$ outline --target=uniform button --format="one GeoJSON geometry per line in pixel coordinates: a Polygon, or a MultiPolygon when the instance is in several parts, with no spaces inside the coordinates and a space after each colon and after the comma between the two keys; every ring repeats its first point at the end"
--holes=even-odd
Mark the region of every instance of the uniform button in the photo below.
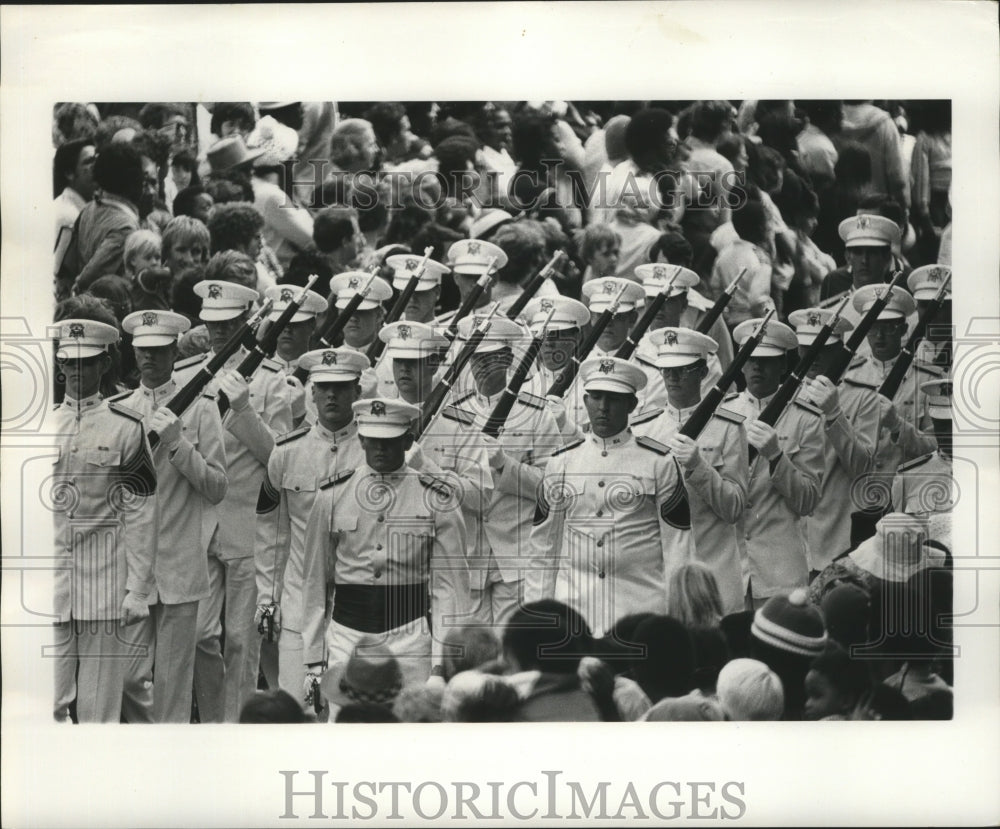
{"type": "Polygon", "coordinates": [[[299,492],[300,491],[300,487],[299,486],[295,486],[294,489],[295,492],[299,492]]]}
{"type": "Polygon", "coordinates": [[[608,454],[607,451],[602,450],[601,455],[603,457],[607,457],[608,454]]]}
{"type": "Polygon", "coordinates": [[[600,548],[601,546],[602,548],[604,544],[603,540],[600,540],[596,542],[596,546],[600,548]]]}
{"type": "Polygon", "coordinates": [[[376,549],[380,551],[381,550],[383,549],[383,545],[379,544],[377,546],[376,544],[376,549]]]}
{"type": "Polygon", "coordinates": [[[598,484],[599,487],[604,487],[605,483],[604,481],[599,481],[598,484]]]}
{"type": "Polygon", "coordinates": [[[876,462],[874,465],[876,469],[880,469],[883,465],[882,462],[876,462]]]}
{"type": "Polygon", "coordinates": [[[381,569],[376,569],[374,572],[374,576],[376,579],[380,578],[382,573],[381,569]]]}
{"type": "Polygon", "coordinates": [[[380,515],[377,518],[377,522],[382,523],[385,521],[384,516],[380,515]]]}
{"type": "Polygon", "coordinates": [[[78,447],[73,447],[72,449],[72,453],[77,453],[78,451],[78,447]]]}
{"type": "Polygon", "coordinates": [[[603,510],[599,510],[596,512],[596,516],[598,517],[602,517],[603,515],[603,510]]]}
{"type": "Polygon", "coordinates": [[[605,577],[605,572],[606,571],[603,570],[599,571],[598,575],[600,579],[604,579],[605,577]]]}

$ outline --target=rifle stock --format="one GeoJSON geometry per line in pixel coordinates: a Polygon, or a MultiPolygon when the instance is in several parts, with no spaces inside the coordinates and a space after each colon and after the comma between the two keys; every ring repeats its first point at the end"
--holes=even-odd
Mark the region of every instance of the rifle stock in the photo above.
{"type": "Polygon", "coordinates": [[[561,249],[555,253],[550,261],[536,274],[511,306],[507,313],[508,319],[515,320],[521,313],[537,292],[555,268],[564,253],[561,249]]]}
{"type": "MultiPolygon", "coordinates": [[[[388,325],[400,319],[406,307],[426,270],[427,262],[434,247],[425,247],[424,255],[418,267],[413,273],[400,293],[385,319],[382,326],[388,325]]],[[[386,343],[377,336],[367,350],[366,354],[372,366],[376,364],[384,350],[386,343]]]]}
{"type": "Polygon", "coordinates": [[[648,304],[642,316],[630,332],[625,341],[616,352],[614,356],[623,359],[629,359],[635,351],[641,338],[647,331],[668,297],[674,283],[681,270],[681,266],[677,266],[673,275],[665,286],[648,304]]]}
{"type": "Polygon", "coordinates": [[[476,303],[492,282],[497,258],[492,257],[486,270],[467,295],[459,307],[446,330],[448,337],[453,340],[457,333],[458,325],[473,309],[476,303]]]}

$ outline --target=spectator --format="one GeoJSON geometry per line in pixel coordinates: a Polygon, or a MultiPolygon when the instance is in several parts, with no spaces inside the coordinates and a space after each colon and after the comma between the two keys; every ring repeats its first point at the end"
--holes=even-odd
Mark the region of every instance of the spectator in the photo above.
{"type": "Polygon", "coordinates": [[[245,102],[223,102],[215,104],[212,110],[211,121],[211,132],[220,138],[226,138],[236,135],[245,140],[252,131],[256,123],[256,116],[252,104],[245,102]]]}
{"type": "Polygon", "coordinates": [[[429,685],[423,684],[405,686],[400,692],[393,705],[393,714],[400,722],[415,723],[437,723],[442,721],[442,714],[441,710],[444,690],[439,684],[429,685]]]}
{"type": "MultiPolygon", "coordinates": [[[[210,192],[202,185],[188,187],[180,191],[174,200],[172,209],[175,217],[187,216],[197,219],[207,226],[214,210],[215,202],[210,192]]],[[[217,185],[224,185],[226,182],[216,182],[217,185]]]]}
{"type": "Polygon", "coordinates": [[[95,191],[94,168],[96,153],[93,138],[81,138],[60,144],[56,152],[53,164],[53,181],[55,201],[56,230],[55,239],[55,275],[59,273],[73,234],[76,221],[82,210],[93,196],[95,191]]]}
{"type": "Polygon", "coordinates": [[[864,664],[851,659],[845,650],[835,643],[828,643],[825,650],[813,660],[804,682],[806,697],[803,717],[808,720],[846,720],[865,696],[871,685],[864,664]]]}
{"type": "Polygon", "coordinates": [[[270,724],[295,724],[309,722],[301,706],[290,694],[283,690],[278,690],[257,691],[245,704],[240,712],[239,723],[270,724]]]}
{"type": "Polygon", "coordinates": [[[605,224],[593,224],[586,227],[580,234],[579,253],[585,267],[583,278],[583,284],[595,278],[617,275],[619,256],[621,243],[618,235],[613,228],[605,224]]]}
{"type": "Polygon", "coordinates": [[[837,136],[840,132],[843,119],[843,106],[840,100],[801,100],[796,103],[802,109],[808,120],[796,139],[799,156],[803,169],[809,176],[814,187],[819,191],[825,190],[834,184],[836,177],[835,167],[839,156],[831,136],[837,136]]]}
{"type": "Polygon", "coordinates": [[[257,282],[253,287],[262,295],[277,283],[260,260],[263,241],[264,218],[252,204],[237,202],[221,205],[214,211],[208,225],[211,238],[211,249],[213,254],[229,250],[245,254],[254,262],[257,273],[257,282]]]}
{"type": "Polygon", "coordinates": [[[723,615],[721,598],[717,582],[714,575],[709,568],[698,562],[691,562],[675,569],[671,576],[668,590],[667,607],[671,615],[687,628],[718,628],[723,615]]]}
{"type": "Polygon", "coordinates": [[[184,216],[173,219],[165,228],[162,239],[162,262],[175,276],[194,265],[203,265],[208,261],[211,245],[210,233],[203,223],[191,217],[184,216]]]}
{"type": "Polygon", "coordinates": [[[820,249],[833,257],[838,266],[845,264],[844,244],[838,233],[839,224],[845,219],[857,214],[861,201],[871,193],[872,181],[871,157],[867,149],[857,143],[842,143],[834,170],[835,180],[831,187],[820,190],[820,209],[814,238],[820,249]]]}
{"type": "MultiPolygon", "coordinates": [[[[399,663],[389,649],[374,635],[368,635],[359,640],[347,661],[327,671],[322,677],[321,688],[323,695],[330,705],[332,715],[345,707],[360,704],[376,705],[385,712],[385,716],[393,718],[379,720],[365,719],[352,721],[396,721],[391,712],[394,701],[402,689],[403,678],[399,663]]],[[[366,716],[381,712],[367,711],[366,716]]],[[[337,722],[348,721],[336,719],[337,722]]]]}
{"type": "Polygon", "coordinates": [[[520,702],[517,692],[505,678],[472,670],[457,673],[448,683],[443,695],[441,709],[443,722],[511,722],[520,702]]]}
{"type": "Polygon", "coordinates": [[[745,268],[746,272],[724,312],[723,316],[730,331],[744,321],[759,316],[772,295],[772,260],[767,250],[768,218],[763,204],[758,201],[749,201],[732,213],[732,224],[738,238],[722,250],[713,266],[709,286],[713,297],[718,297],[745,268]]]}
{"type": "Polygon", "coordinates": [[[665,697],[680,697],[694,689],[695,652],[689,632],[677,619],[667,616],[657,615],[640,623],[635,629],[631,641],[642,647],[642,654],[631,660],[631,675],[654,704],[665,697]]]}
{"type": "Polygon", "coordinates": [[[477,625],[466,625],[465,627],[450,629],[445,638],[444,667],[444,678],[447,682],[458,673],[471,671],[486,663],[497,659],[500,655],[500,642],[491,630],[477,625]]]}
{"type": "Polygon", "coordinates": [[[867,149],[871,158],[872,172],[872,188],[874,192],[889,196],[905,207],[909,206],[909,177],[903,169],[900,136],[889,114],[869,101],[844,101],[844,114],[841,133],[843,140],[857,142],[867,149]]]}
{"type": "Polygon", "coordinates": [[[76,230],[69,243],[58,280],[62,287],[60,294],[68,294],[70,285],[76,293],[84,292],[94,280],[105,274],[122,274],[124,270],[123,253],[125,240],[131,232],[139,228],[139,205],[143,188],[143,164],[141,155],[130,145],[119,144],[108,147],[97,157],[94,167],[94,179],[102,193],[81,210],[76,230]]]}
{"type": "Polygon", "coordinates": [[[941,235],[952,219],[949,195],[952,178],[951,123],[951,101],[925,102],[920,118],[921,128],[917,136],[910,167],[910,174],[912,182],[912,221],[917,230],[919,253],[921,264],[933,264],[939,261],[938,256],[941,235]]]}
{"type": "Polygon", "coordinates": [[[781,719],[784,709],[784,692],[780,678],[767,665],[754,659],[740,658],[728,662],[720,671],[717,684],[717,695],[728,719],[735,721],[775,721],[781,719]]]}

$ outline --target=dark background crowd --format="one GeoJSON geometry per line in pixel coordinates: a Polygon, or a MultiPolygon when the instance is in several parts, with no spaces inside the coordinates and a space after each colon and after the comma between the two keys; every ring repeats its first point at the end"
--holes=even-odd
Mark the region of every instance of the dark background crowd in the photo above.
{"type": "MultiPolygon", "coordinates": [[[[951,113],[948,101],[759,101],[331,102],[60,104],[54,109],[55,291],[65,315],[117,323],[136,310],[174,310],[197,326],[181,341],[182,357],[208,350],[192,286],[205,279],[228,279],[258,290],[319,275],[315,290],[327,296],[329,280],[340,272],[379,266],[393,253],[431,251],[440,262],[453,242],[470,237],[501,242],[510,261],[498,279],[521,283],[558,250],[566,251],[553,280],[561,293],[579,299],[584,282],[610,274],[633,279],[636,265],[659,261],[691,268],[701,277],[700,291],[711,298],[723,287],[725,270],[741,250],[771,271],[771,297],[782,317],[830,297],[832,276],[850,267],[837,226],[859,212],[884,216],[899,224],[903,243],[892,254],[903,268],[950,262],[951,113]]],[[[903,606],[907,596],[950,605],[950,577],[943,567],[920,571],[904,582],[832,584],[820,609],[794,597],[777,597],[765,607],[774,627],[763,637],[745,613],[723,618],[712,576],[694,566],[676,586],[678,617],[626,616],[605,639],[593,639],[575,612],[555,601],[517,611],[499,642],[474,629],[460,632],[446,687],[403,688],[392,654],[353,659],[346,669],[358,694],[340,700],[339,721],[426,721],[708,719],[897,719],[951,716],[950,655],[943,632],[902,631],[885,608],[903,606]],[[851,647],[879,641],[865,656],[851,655],[851,647]],[[530,623],[539,613],[555,620],[546,630],[530,623]],[[621,642],[642,643],[641,656],[621,642]]],[[[279,691],[258,695],[244,713],[244,721],[294,720],[303,716],[299,703],[279,691]]],[[[134,388],[139,381],[125,334],[105,393],[134,388]]],[[[439,314],[458,306],[458,289],[445,275],[439,297],[439,314]]]]}

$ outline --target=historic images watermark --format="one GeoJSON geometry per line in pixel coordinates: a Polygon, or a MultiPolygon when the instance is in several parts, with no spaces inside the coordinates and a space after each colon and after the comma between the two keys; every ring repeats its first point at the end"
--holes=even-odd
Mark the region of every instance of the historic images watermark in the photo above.
{"type": "Polygon", "coordinates": [[[565,779],[562,770],[540,770],[537,775],[514,780],[477,782],[468,780],[438,781],[340,780],[328,778],[328,770],[280,770],[283,811],[277,816],[283,820],[470,820],[513,820],[522,822],[551,819],[628,821],[711,820],[739,820],[748,813],[746,786],[742,781],[659,781],[648,787],[620,781],[601,781],[594,783],[565,779]]]}

